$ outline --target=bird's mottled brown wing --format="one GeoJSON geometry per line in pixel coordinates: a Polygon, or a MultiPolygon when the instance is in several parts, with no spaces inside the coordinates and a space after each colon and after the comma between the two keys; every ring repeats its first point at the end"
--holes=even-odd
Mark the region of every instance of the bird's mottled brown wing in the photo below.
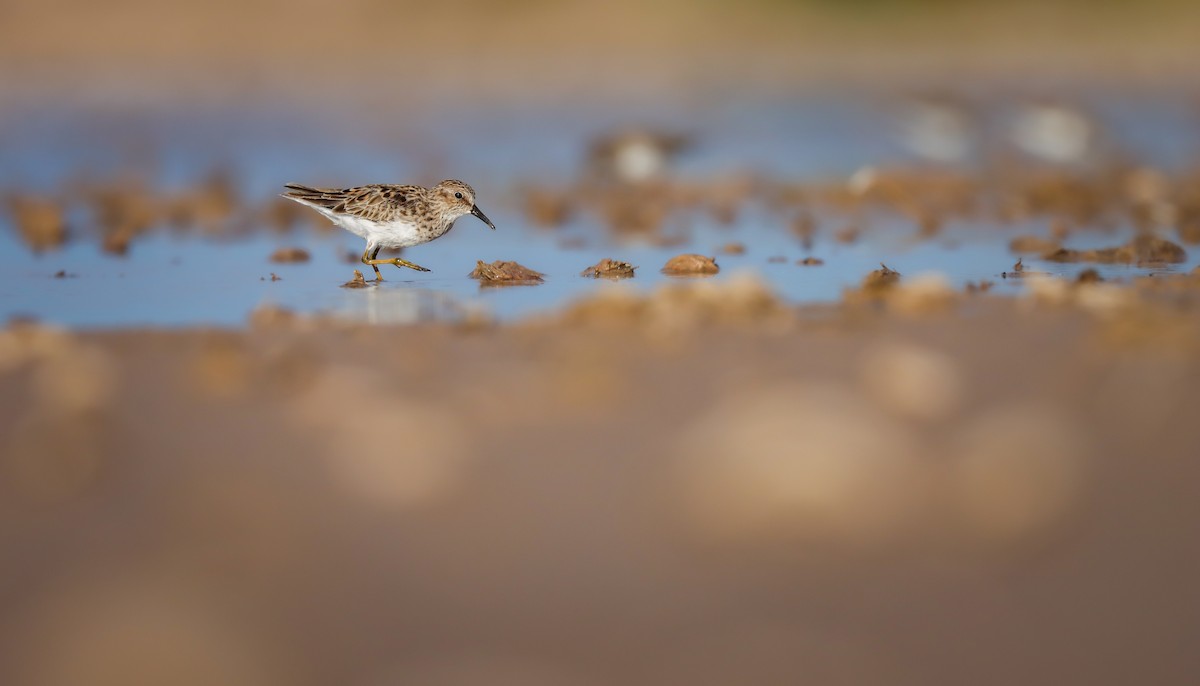
{"type": "Polygon", "coordinates": [[[424,191],[420,186],[378,184],[342,189],[313,188],[297,184],[285,184],[289,190],[283,196],[340,215],[348,215],[375,221],[387,221],[413,214],[413,207],[424,191]]]}

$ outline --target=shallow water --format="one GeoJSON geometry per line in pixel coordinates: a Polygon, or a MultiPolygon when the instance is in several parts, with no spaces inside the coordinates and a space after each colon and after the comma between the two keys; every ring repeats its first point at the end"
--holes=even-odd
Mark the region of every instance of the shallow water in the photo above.
{"type": "MultiPolygon", "coordinates": [[[[339,288],[357,267],[346,258],[359,250],[356,237],[302,232],[283,237],[261,232],[233,242],[156,233],[135,242],[127,257],[106,256],[94,243],[77,241],[56,252],[33,257],[8,231],[0,236],[0,317],[24,316],[75,327],[240,325],[257,306],[275,305],[301,312],[331,314],[373,322],[394,323],[461,317],[468,309],[483,310],[504,321],[549,310],[601,288],[625,287],[645,290],[674,279],[658,272],[665,260],[683,249],[644,245],[564,249],[555,235],[523,229],[518,217],[500,213],[495,220],[503,228],[494,233],[465,220],[444,238],[407,254],[432,270],[429,274],[383,266],[386,282],[361,289],[339,288]],[[476,259],[514,259],[546,273],[545,283],[534,286],[481,287],[467,276],[476,259]],[[618,284],[579,276],[580,271],[607,255],[639,265],[636,277],[618,284]],[[267,261],[271,251],[283,245],[305,247],[313,257],[308,263],[276,264],[267,261]]],[[[1020,293],[1021,281],[1001,277],[1015,262],[1004,241],[965,229],[953,235],[954,241],[907,242],[874,236],[851,246],[818,241],[813,252],[826,261],[822,266],[797,266],[795,260],[805,255],[783,231],[750,228],[699,231],[691,247],[704,252],[734,237],[749,245],[745,255],[718,255],[721,273],[711,278],[719,281],[748,271],[763,277],[781,296],[794,303],[832,302],[882,261],[907,276],[938,271],[959,289],[969,281],[991,280],[997,293],[1020,293]],[[771,255],[787,255],[786,263],[768,263],[771,255]]],[[[1072,277],[1086,266],[1025,259],[1025,270],[1072,277]]],[[[1098,265],[1104,278],[1126,278],[1152,271],[1124,265],[1098,265]]],[[[1156,271],[1190,269],[1195,260],[1156,271]]],[[[1094,237],[1096,245],[1110,243],[1112,236],[1094,237]]]]}
{"type": "MultiPolygon", "coordinates": [[[[1019,234],[1046,235],[1046,219],[1004,227],[949,222],[939,238],[917,241],[912,223],[896,217],[871,217],[860,241],[845,246],[830,237],[838,221],[822,221],[810,254],[825,260],[824,266],[797,267],[796,260],[807,255],[779,217],[751,205],[728,228],[704,217],[692,220],[687,243],[666,248],[645,243],[620,243],[586,215],[556,232],[533,229],[508,191],[524,182],[568,179],[579,173],[588,138],[629,122],[690,133],[697,143],[675,169],[680,177],[698,179],[742,171],[801,181],[844,178],[863,165],[908,165],[920,159],[903,138],[903,117],[892,103],[871,97],[837,97],[708,103],[686,107],[650,106],[620,113],[581,107],[463,110],[398,126],[383,119],[320,111],[288,112],[267,107],[203,111],[76,112],[30,106],[12,109],[0,127],[0,183],[6,189],[69,191],[72,178],[106,178],[134,171],[163,188],[187,187],[219,168],[231,171],[247,203],[261,203],[287,181],[340,185],[385,181],[430,182],[447,175],[468,179],[479,190],[479,204],[499,226],[495,233],[467,216],[444,239],[406,251],[405,257],[432,270],[426,274],[384,266],[385,283],[363,289],[338,288],[361,266],[345,259],[362,251],[361,241],[346,233],[252,231],[231,240],[158,231],[136,239],[125,257],[103,254],[94,238],[81,238],[47,254],[35,255],[20,242],[5,216],[0,231],[0,317],[26,316],[77,327],[240,325],[257,306],[272,304],[302,312],[323,312],[379,323],[459,317],[465,310],[481,308],[504,321],[552,309],[602,287],[650,289],[670,279],[657,271],[669,257],[686,251],[718,256],[720,281],[740,272],[755,272],[791,303],[831,302],[882,262],[908,276],[931,271],[943,273],[954,287],[989,279],[999,293],[1019,293],[1020,281],[1000,277],[1016,260],[1007,241],[1019,234]],[[547,275],[542,286],[483,288],[466,276],[477,260],[512,259],[547,275]],[[623,286],[580,277],[579,272],[606,256],[641,267],[623,286]],[[267,256],[282,246],[308,248],[313,260],[302,264],[271,264],[267,256]],[[720,255],[717,248],[732,241],[746,245],[744,255],[720,255]],[[584,247],[564,248],[565,236],[584,247]]],[[[1108,149],[1169,171],[1182,169],[1200,159],[1200,126],[1187,101],[1171,97],[1133,100],[1097,96],[1082,99],[1099,123],[1108,149]]],[[[1133,236],[1131,227],[1104,232],[1079,232],[1066,243],[1071,249],[1118,245],[1133,236]]],[[[1088,265],[1051,263],[1025,258],[1026,270],[1072,277],[1088,265]]],[[[1098,265],[1104,278],[1127,278],[1153,271],[1124,265],[1098,265]]],[[[972,146],[956,164],[969,169],[979,161],[972,146]]],[[[1183,271],[1198,264],[1195,249],[1187,262],[1158,271],[1183,271]]],[[[1003,107],[985,126],[1003,129],[1003,107]]]]}

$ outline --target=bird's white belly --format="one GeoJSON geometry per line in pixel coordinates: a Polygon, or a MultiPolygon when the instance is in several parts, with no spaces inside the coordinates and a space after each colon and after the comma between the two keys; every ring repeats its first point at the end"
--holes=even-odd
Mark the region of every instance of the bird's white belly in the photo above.
{"type": "Polygon", "coordinates": [[[372,245],[387,248],[400,248],[416,245],[426,240],[418,231],[415,224],[402,221],[380,222],[354,217],[341,216],[335,219],[336,223],[346,230],[367,240],[372,245]]]}

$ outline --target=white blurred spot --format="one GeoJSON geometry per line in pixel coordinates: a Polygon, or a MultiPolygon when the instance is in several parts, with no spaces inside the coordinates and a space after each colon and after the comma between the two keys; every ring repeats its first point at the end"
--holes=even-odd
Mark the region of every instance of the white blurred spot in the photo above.
{"type": "Polygon", "coordinates": [[[1064,106],[1049,104],[1033,104],[1020,109],[1013,123],[1012,139],[1026,153],[1057,163],[1067,163],[1081,161],[1088,154],[1094,134],[1093,126],[1087,117],[1078,111],[1064,106]]]}
{"type": "Polygon", "coordinates": [[[383,507],[410,507],[428,504],[444,498],[455,488],[463,470],[467,452],[463,431],[450,409],[403,398],[386,388],[366,371],[346,366],[335,366],[330,368],[296,404],[294,414],[298,422],[321,433],[325,455],[333,475],[347,491],[367,501],[383,507]]]}
{"type": "Polygon", "coordinates": [[[865,166],[855,171],[849,178],[847,184],[848,189],[853,193],[859,195],[867,194],[877,183],[879,174],[875,167],[869,166],[865,166]]]}
{"type": "Polygon", "coordinates": [[[64,347],[51,356],[46,356],[36,368],[33,378],[33,388],[41,406],[66,413],[93,411],[104,407],[116,395],[117,377],[113,362],[107,354],[98,348],[75,344],[68,347],[64,347]]]}
{"type": "Polygon", "coordinates": [[[960,406],[963,392],[962,373],[955,361],[945,354],[919,346],[893,343],[874,347],[866,352],[860,368],[860,378],[863,385],[887,409],[906,418],[930,421],[946,418],[960,406]]]}
{"type": "Polygon", "coordinates": [[[901,118],[899,137],[903,144],[918,155],[941,162],[956,162],[964,160],[971,151],[973,140],[971,121],[966,112],[947,103],[931,101],[920,101],[909,104],[901,118]]]}
{"type": "Polygon", "coordinates": [[[1027,405],[1013,405],[990,410],[963,428],[956,442],[958,448],[952,472],[956,500],[968,523],[980,534],[1003,539],[1018,538],[1039,532],[1057,523],[1078,506],[1086,476],[1086,456],[1085,437],[1076,425],[1051,408],[1027,405]]]}
{"type": "Polygon", "coordinates": [[[899,282],[889,293],[888,302],[890,308],[901,312],[916,313],[939,309],[952,303],[957,295],[946,276],[938,272],[924,272],[899,282]]]}
{"type": "Polygon", "coordinates": [[[884,536],[907,522],[923,490],[926,473],[919,462],[915,437],[902,425],[871,408],[869,404],[841,387],[787,387],[726,398],[698,418],[678,442],[678,483],[687,514],[699,530],[718,537],[744,537],[797,532],[870,541],[884,536]]]}

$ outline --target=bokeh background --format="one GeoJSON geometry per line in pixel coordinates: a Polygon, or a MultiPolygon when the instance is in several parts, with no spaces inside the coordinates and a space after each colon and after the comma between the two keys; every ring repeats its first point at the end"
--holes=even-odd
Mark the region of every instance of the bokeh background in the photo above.
{"type": "Polygon", "coordinates": [[[409,107],[442,105],[443,98],[468,101],[583,98],[656,93],[672,97],[753,89],[776,94],[811,83],[892,85],[899,78],[950,83],[989,76],[1013,83],[1059,78],[1134,79],[1179,85],[1190,78],[1197,8],[1185,0],[1080,0],[993,2],[986,0],[777,0],[638,3],[634,2],[468,1],[446,5],[358,0],[332,5],[314,2],[160,3],[124,1],[98,6],[85,2],[9,2],[4,3],[1,49],[7,89],[69,99],[85,95],[113,101],[170,96],[237,101],[285,95],[300,101],[338,100],[364,108],[392,102],[409,107]]]}
{"type": "Polygon", "coordinates": [[[0,418],[0,685],[254,684],[830,684],[1195,683],[1200,680],[1196,405],[1200,402],[1200,3],[1183,0],[811,0],[347,2],[0,0],[0,418]],[[496,233],[467,218],[448,236],[405,254],[433,273],[386,272],[383,285],[347,289],[362,243],[276,196],[282,184],[432,183],[452,175],[472,182],[496,233]],[[546,274],[542,285],[485,289],[466,275],[477,260],[514,259],[546,274]],[[681,251],[717,255],[720,274],[678,281],[657,268],[681,251]],[[582,278],[579,270],[607,256],[639,267],[627,284],[582,278]]]}

